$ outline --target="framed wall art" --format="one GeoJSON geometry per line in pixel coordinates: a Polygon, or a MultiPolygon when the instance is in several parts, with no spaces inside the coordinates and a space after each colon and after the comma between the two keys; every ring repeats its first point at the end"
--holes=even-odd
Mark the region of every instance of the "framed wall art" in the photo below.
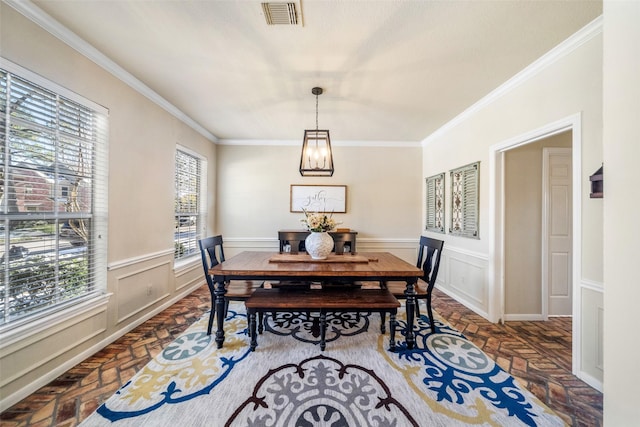
{"type": "Polygon", "coordinates": [[[450,171],[451,201],[450,223],[449,234],[479,239],[479,174],[480,162],[476,162],[450,171]]]}
{"type": "Polygon", "coordinates": [[[303,210],[315,212],[321,212],[346,213],[347,189],[347,185],[290,185],[290,212],[303,212],[303,210]]]}
{"type": "Polygon", "coordinates": [[[428,231],[432,231],[440,233],[445,233],[445,198],[444,194],[445,190],[445,172],[426,178],[426,214],[425,229],[428,231]]]}

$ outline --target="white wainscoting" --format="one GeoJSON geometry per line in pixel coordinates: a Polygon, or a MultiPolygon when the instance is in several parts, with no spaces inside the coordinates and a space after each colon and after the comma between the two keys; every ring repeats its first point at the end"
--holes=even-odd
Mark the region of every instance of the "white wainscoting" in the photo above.
{"type": "Polygon", "coordinates": [[[483,317],[489,319],[488,255],[471,251],[464,249],[445,245],[440,263],[440,268],[436,284],[437,288],[483,317]]]}
{"type": "Polygon", "coordinates": [[[580,281],[579,300],[573,304],[580,304],[581,308],[580,312],[583,320],[573,318],[574,356],[573,361],[574,371],[578,377],[599,391],[603,391],[603,379],[604,375],[603,358],[603,338],[604,298],[604,287],[602,283],[584,279],[580,281]],[[575,356],[579,354],[580,358],[575,356]]]}
{"type": "Polygon", "coordinates": [[[146,254],[133,258],[116,261],[108,265],[107,287],[110,292],[84,304],[60,312],[59,318],[51,317],[37,325],[33,322],[13,334],[5,333],[0,339],[0,361],[3,371],[0,387],[0,412],[26,397],[115,340],[186,296],[205,283],[199,256],[189,259],[173,270],[173,248],[158,252],[146,254]],[[13,373],[5,376],[4,371],[13,373]]]}
{"type": "Polygon", "coordinates": [[[181,265],[180,268],[174,268],[175,282],[175,291],[181,291],[187,289],[194,289],[200,285],[202,285],[207,282],[204,277],[203,265],[200,256],[198,256],[197,260],[181,265]]]}
{"type": "Polygon", "coordinates": [[[117,312],[117,323],[124,322],[155,305],[170,295],[169,275],[173,266],[170,260],[161,260],[159,262],[144,266],[117,276],[115,278],[117,290],[116,294],[117,312]]]}
{"type": "Polygon", "coordinates": [[[44,321],[33,322],[40,326],[34,329],[33,324],[4,335],[1,339],[0,357],[3,373],[0,383],[1,390],[0,411],[3,411],[51,381],[98,350],[92,349],[70,363],[59,366],[58,359],[77,348],[87,347],[93,339],[107,330],[107,306],[110,295],[106,294],[75,306],[50,317],[48,322],[44,321]]]}

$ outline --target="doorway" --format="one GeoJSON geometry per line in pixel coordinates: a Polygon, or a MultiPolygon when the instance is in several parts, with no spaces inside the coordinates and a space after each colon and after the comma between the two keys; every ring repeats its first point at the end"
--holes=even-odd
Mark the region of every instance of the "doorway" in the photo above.
{"type": "Polygon", "coordinates": [[[566,131],[505,151],[504,156],[505,218],[504,233],[505,257],[504,261],[505,289],[504,320],[546,321],[549,315],[571,315],[571,264],[570,260],[571,246],[571,131],[566,131]]]}
{"type": "MultiPolygon", "coordinates": [[[[507,241],[510,235],[508,227],[518,227],[518,223],[507,224],[507,206],[510,202],[507,190],[509,183],[507,167],[507,155],[518,152],[512,150],[542,141],[564,133],[570,138],[572,172],[570,179],[574,190],[571,196],[571,229],[572,233],[570,262],[572,274],[571,283],[572,301],[571,305],[572,325],[572,371],[575,375],[579,367],[581,318],[580,307],[576,291],[579,287],[578,275],[581,270],[581,217],[580,190],[581,152],[581,114],[576,114],[490,147],[489,166],[489,225],[490,253],[492,254],[489,265],[489,288],[490,296],[489,317],[492,322],[505,322],[508,313],[510,319],[518,320],[519,315],[525,316],[527,320],[532,320],[530,316],[536,314],[539,320],[543,320],[541,279],[538,280],[538,287],[536,292],[518,300],[519,296],[514,296],[515,288],[508,288],[507,280],[507,259],[510,255],[512,259],[515,255],[507,249],[507,241]],[[532,305],[531,300],[538,306],[532,305]],[[518,312],[512,308],[517,307],[518,312]]],[[[539,261],[537,270],[540,279],[541,273],[542,247],[540,242],[536,256],[539,261]]],[[[542,212],[541,179],[536,184],[540,192],[537,211],[542,212]]],[[[541,241],[542,230],[535,240],[541,241]]],[[[535,252],[537,248],[528,248],[529,253],[535,252]]],[[[537,168],[541,169],[541,162],[537,162],[537,168]]]]}

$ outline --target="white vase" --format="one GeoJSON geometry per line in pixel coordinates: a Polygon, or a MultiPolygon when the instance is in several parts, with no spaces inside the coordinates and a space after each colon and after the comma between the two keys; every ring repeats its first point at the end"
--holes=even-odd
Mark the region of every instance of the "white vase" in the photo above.
{"type": "Polygon", "coordinates": [[[328,232],[312,232],[305,238],[305,249],[312,259],[326,259],[331,252],[334,246],[334,240],[328,232]]]}

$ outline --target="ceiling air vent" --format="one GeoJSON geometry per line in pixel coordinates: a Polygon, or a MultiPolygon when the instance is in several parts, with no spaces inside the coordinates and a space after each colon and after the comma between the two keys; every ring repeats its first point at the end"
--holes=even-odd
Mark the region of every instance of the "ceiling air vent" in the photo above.
{"type": "Polygon", "coordinates": [[[262,6],[267,24],[270,25],[298,25],[298,17],[296,7],[296,3],[290,2],[276,2],[274,3],[262,3],[262,6]]]}

